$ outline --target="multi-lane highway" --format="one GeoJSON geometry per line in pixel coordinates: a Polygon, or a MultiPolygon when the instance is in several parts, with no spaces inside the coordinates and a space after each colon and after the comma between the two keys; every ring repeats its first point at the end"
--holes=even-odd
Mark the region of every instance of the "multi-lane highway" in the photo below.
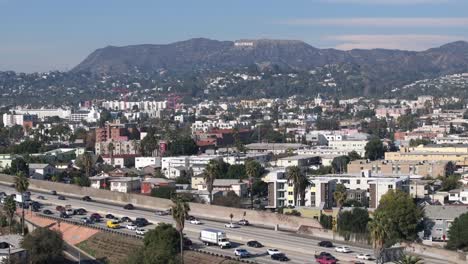
{"type": "MultiPolygon", "coordinates": [[[[231,229],[224,228],[224,223],[214,221],[202,220],[202,224],[198,225],[186,224],[185,233],[193,242],[197,243],[196,247],[205,247],[198,243],[199,231],[205,228],[213,228],[225,231],[229,239],[233,242],[234,246],[248,249],[251,254],[253,254],[252,260],[261,263],[277,263],[266,254],[266,248],[276,248],[286,254],[290,259],[290,263],[315,263],[314,254],[324,251],[332,253],[335,257],[343,262],[348,262],[356,261],[355,255],[359,253],[369,254],[374,255],[372,249],[364,247],[348,246],[352,251],[352,253],[338,253],[332,249],[326,249],[318,246],[318,240],[288,232],[270,230],[253,226],[243,226],[239,228],[231,229]],[[262,243],[266,247],[257,249],[248,247],[244,244],[250,240],[256,240],[262,243]]],[[[49,209],[57,216],[59,215],[55,209],[56,205],[70,205],[74,208],[85,208],[89,213],[98,213],[102,215],[109,214],[119,217],[127,216],[133,219],[140,217],[145,218],[154,225],[160,222],[173,223],[172,216],[158,216],[153,212],[137,208],[133,210],[125,210],[122,206],[118,205],[99,202],[87,202],[83,201],[78,198],[68,197],[67,194],[59,194],[67,196],[67,200],[58,200],[57,196],[45,193],[31,192],[31,199],[36,201],[38,195],[44,196],[45,200],[37,200],[46,206],[42,209],[49,209]]],[[[204,250],[220,254],[233,256],[234,249],[222,249],[213,246],[204,248],[204,250]]],[[[0,185],[0,191],[6,192],[7,194],[15,192],[13,188],[0,185]]],[[[424,263],[448,263],[443,260],[430,260],[426,259],[424,263]]],[[[76,220],[84,216],[75,216],[76,220]]],[[[147,230],[154,226],[146,226],[147,230]]],[[[123,232],[135,232],[129,230],[123,232]]]]}

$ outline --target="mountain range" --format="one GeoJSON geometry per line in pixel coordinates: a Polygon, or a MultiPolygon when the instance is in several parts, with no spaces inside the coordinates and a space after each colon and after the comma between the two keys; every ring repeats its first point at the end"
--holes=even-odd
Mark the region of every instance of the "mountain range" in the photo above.
{"type": "Polygon", "coordinates": [[[75,72],[89,72],[95,74],[124,74],[136,69],[141,72],[153,72],[162,70],[181,73],[189,72],[230,70],[255,65],[260,69],[274,67],[289,71],[307,71],[327,65],[350,65],[358,69],[364,81],[364,94],[373,93],[407,84],[420,79],[433,78],[448,74],[468,72],[468,42],[460,41],[419,52],[413,51],[379,49],[365,50],[358,49],[347,51],[332,49],[322,49],[316,48],[302,41],[290,40],[274,40],[264,39],[254,40],[220,41],[201,38],[197,38],[168,44],[156,45],[151,44],[124,46],[120,47],[110,46],[96,50],[92,53],[81,63],[70,71],[75,72]]]}

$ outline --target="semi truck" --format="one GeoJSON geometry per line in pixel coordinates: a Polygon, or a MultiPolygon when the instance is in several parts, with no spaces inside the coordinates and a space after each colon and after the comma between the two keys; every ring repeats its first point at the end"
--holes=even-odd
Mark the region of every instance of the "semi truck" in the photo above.
{"type": "Polygon", "coordinates": [[[226,236],[225,232],[219,230],[213,229],[202,229],[200,233],[200,240],[206,245],[216,245],[220,247],[222,249],[231,247],[231,244],[226,236]]]}

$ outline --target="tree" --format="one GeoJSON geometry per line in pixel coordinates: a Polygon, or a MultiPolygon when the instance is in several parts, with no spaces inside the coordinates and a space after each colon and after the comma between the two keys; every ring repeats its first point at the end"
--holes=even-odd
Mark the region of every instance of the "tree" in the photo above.
{"type": "Polygon", "coordinates": [[[20,172],[22,172],[25,174],[29,174],[29,167],[25,160],[22,158],[17,158],[11,161],[11,167],[9,167],[9,174],[14,175],[15,175],[20,172]]]}
{"type": "Polygon", "coordinates": [[[368,225],[370,218],[367,210],[362,208],[354,208],[350,211],[343,211],[339,213],[337,223],[337,229],[340,235],[341,235],[347,239],[350,239],[351,237],[355,237],[358,239],[367,241],[368,225]]]}
{"type": "Polygon", "coordinates": [[[399,260],[395,261],[395,264],[421,264],[423,263],[422,259],[418,256],[403,255],[399,260]]]}
{"type": "Polygon", "coordinates": [[[85,152],[85,153],[79,156],[76,161],[76,165],[86,172],[85,173],[85,174],[88,179],[91,175],[91,171],[94,165],[94,160],[92,154],[89,152],[85,152]]]}
{"type": "Polygon", "coordinates": [[[253,208],[253,185],[254,179],[260,177],[262,168],[260,164],[256,161],[252,159],[249,159],[245,161],[245,170],[247,175],[249,179],[249,184],[250,192],[251,208],[253,208]]]}
{"type": "Polygon", "coordinates": [[[344,184],[341,183],[336,185],[336,188],[333,194],[334,199],[338,207],[341,208],[346,200],[347,197],[346,188],[344,184]]]}
{"type": "Polygon", "coordinates": [[[298,203],[297,202],[299,196],[303,199],[301,202],[303,205],[305,202],[305,193],[308,186],[310,186],[310,183],[305,175],[303,174],[298,166],[289,166],[291,167],[287,167],[287,180],[293,184],[294,200],[294,204],[298,207],[298,203]]]}
{"type": "Polygon", "coordinates": [[[180,245],[181,263],[183,263],[183,246],[184,248],[183,240],[184,242],[183,236],[184,236],[183,232],[185,225],[185,219],[188,218],[188,213],[190,210],[189,204],[184,200],[180,197],[176,196],[173,200],[174,205],[172,207],[172,216],[176,224],[176,229],[179,233],[180,241],[180,245]]]}
{"type": "Polygon", "coordinates": [[[16,203],[13,197],[12,196],[8,196],[5,198],[4,205],[4,210],[8,218],[9,226],[9,230],[10,234],[12,232],[13,218],[16,212],[16,203]]]}
{"type": "Polygon", "coordinates": [[[229,191],[225,196],[218,196],[214,197],[213,202],[212,204],[222,206],[229,207],[240,208],[241,206],[241,200],[239,196],[233,191],[229,191]]]}
{"type": "Polygon", "coordinates": [[[447,175],[453,175],[457,169],[457,168],[454,162],[450,161],[446,164],[445,169],[446,176],[447,175]]]}
{"type": "Polygon", "coordinates": [[[25,236],[23,242],[22,240],[21,246],[28,251],[30,259],[30,263],[36,264],[63,263],[64,259],[63,255],[64,245],[61,233],[57,231],[46,229],[48,228],[38,228],[33,231],[25,236]]]}
{"type": "Polygon", "coordinates": [[[412,114],[406,114],[408,115],[403,115],[399,117],[397,121],[398,125],[399,128],[404,131],[410,131],[417,127],[416,116],[412,114]]]}
{"type": "Polygon", "coordinates": [[[331,216],[326,215],[322,214],[320,217],[319,221],[322,227],[329,230],[333,228],[333,217],[331,216]]]}
{"type": "Polygon", "coordinates": [[[23,172],[19,172],[16,176],[14,180],[14,186],[16,191],[20,193],[22,200],[21,198],[22,204],[22,208],[21,225],[22,235],[24,235],[24,230],[25,232],[24,226],[25,208],[24,210],[25,205],[24,200],[24,193],[28,190],[29,186],[29,181],[25,174],[23,172]]]}
{"type": "Polygon", "coordinates": [[[347,156],[337,156],[339,157],[335,157],[332,162],[332,166],[334,173],[342,174],[343,173],[347,172],[347,166],[350,161],[350,158],[347,156]]]}
{"type": "Polygon", "coordinates": [[[211,205],[213,198],[212,194],[213,190],[213,186],[215,179],[219,178],[221,173],[220,163],[216,160],[211,160],[208,164],[204,171],[204,179],[207,189],[209,193],[209,201],[211,205]]]}
{"type": "Polygon", "coordinates": [[[356,151],[352,151],[348,153],[349,160],[352,161],[362,159],[362,158],[356,151]]]}
{"type": "Polygon", "coordinates": [[[181,155],[193,155],[198,153],[198,147],[193,139],[187,136],[182,136],[184,137],[178,137],[169,143],[168,150],[169,154],[174,156],[181,155]]]}
{"type": "Polygon", "coordinates": [[[365,149],[366,158],[370,159],[371,160],[376,160],[382,158],[383,158],[385,150],[383,144],[380,139],[376,138],[373,138],[366,144],[365,149]]]}
{"type": "Polygon", "coordinates": [[[448,239],[447,248],[454,250],[459,249],[464,250],[468,249],[468,213],[464,213],[457,217],[452,223],[448,232],[448,239]]]}
{"type": "Polygon", "coordinates": [[[390,246],[398,242],[405,241],[414,241],[417,237],[417,233],[421,228],[421,221],[424,216],[423,211],[418,207],[416,205],[411,197],[405,192],[398,190],[397,191],[391,190],[381,197],[380,202],[374,213],[374,218],[371,227],[377,229],[370,232],[380,232],[378,245],[390,246]]]}
{"type": "Polygon", "coordinates": [[[265,182],[261,180],[258,180],[253,183],[252,190],[254,196],[266,197],[268,194],[268,183],[265,182]]]}
{"type": "Polygon", "coordinates": [[[108,152],[110,156],[111,161],[111,165],[114,165],[114,153],[115,147],[113,143],[111,142],[110,142],[107,147],[108,148],[108,152]]]}
{"type": "Polygon", "coordinates": [[[234,216],[231,212],[229,216],[230,218],[230,222],[232,225],[233,218],[234,216]]]}
{"type": "Polygon", "coordinates": [[[140,254],[136,256],[137,262],[129,261],[129,263],[136,264],[176,264],[179,262],[177,256],[180,251],[180,239],[179,232],[170,224],[163,223],[159,223],[154,229],[149,231],[145,234],[143,247],[141,251],[136,254],[140,254]]]}
{"type": "Polygon", "coordinates": [[[246,178],[246,168],[244,164],[233,164],[228,167],[227,173],[223,175],[224,177],[222,178],[231,179],[239,179],[241,180],[246,178]]]}
{"type": "Polygon", "coordinates": [[[450,176],[443,178],[442,179],[441,190],[444,191],[448,191],[453,190],[458,188],[463,184],[458,180],[460,180],[460,176],[458,175],[450,175],[450,176]]]}
{"type": "Polygon", "coordinates": [[[161,198],[167,199],[171,199],[176,193],[176,189],[175,187],[167,186],[161,186],[157,188],[153,188],[151,191],[151,196],[161,198]]]}
{"type": "Polygon", "coordinates": [[[155,131],[150,130],[147,134],[141,141],[142,151],[143,155],[148,156],[153,156],[153,152],[158,148],[158,141],[156,137],[155,136],[155,131]]]}

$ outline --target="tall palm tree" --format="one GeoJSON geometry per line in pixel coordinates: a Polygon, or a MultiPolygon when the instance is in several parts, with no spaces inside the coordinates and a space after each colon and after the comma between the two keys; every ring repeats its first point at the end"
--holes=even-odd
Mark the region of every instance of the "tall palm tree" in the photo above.
{"type": "Polygon", "coordinates": [[[347,199],[346,188],[343,184],[337,184],[336,189],[333,194],[333,197],[336,202],[338,207],[341,208],[346,200],[347,199]]]}
{"type": "Polygon", "coordinates": [[[14,183],[15,188],[17,192],[19,192],[22,198],[22,212],[21,223],[22,233],[24,236],[24,222],[25,212],[24,205],[25,207],[24,198],[24,194],[28,189],[29,185],[29,181],[24,172],[20,171],[22,172],[18,172],[15,178],[14,183]]]}
{"type": "Polygon", "coordinates": [[[172,210],[172,216],[176,224],[176,229],[179,233],[180,239],[180,241],[181,263],[183,263],[183,253],[184,241],[183,232],[185,225],[185,220],[188,216],[188,213],[190,210],[189,204],[183,199],[179,196],[175,196],[172,200],[174,204],[173,203],[172,210]]]}
{"type": "Polygon", "coordinates": [[[9,221],[9,232],[11,235],[12,229],[13,217],[14,217],[16,210],[16,203],[12,196],[8,196],[5,198],[4,205],[4,210],[9,221]]]}
{"type": "Polygon", "coordinates": [[[91,173],[91,170],[94,164],[93,156],[89,152],[85,152],[82,156],[82,164],[85,171],[85,174],[87,178],[89,178],[91,173]]]}
{"type": "Polygon", "coordinates": [[[111,142],[110,142],[107,147],[108,148],[108,152],[110,156],[111,161],[111,165],[114,165],[114,153],[115,147],[113,143],[111,142]]]}
{"type": "Polygon", "coordinates": [[[293,184],[294,202],[294,206],[298,206],[297,202],[299,195],[299,191],[304,179],[303,178],[304,176],[298,166],[289,166],[291,167],[287,167],[287,180],[293,184]]]}
{"type": "Polygon", "coordinates": [[[219,177],[221,173],[221,169],[218,161],[214,160],[211,160],[208,164],[204,171],[204,180],[207,187],[207,191],[209,192],[209,200],[210,204],[212,203],[212,199],[213,199],[212,195],[214,184],[214,180],[219,177]]]}
{"type": "Polygon", "coordinates": [[[251,200],[251,208],[253,208],[253,184],[254,178],[259,176],[260,166],[260,164],[254,160],[250,159],[245,162],[245,167],[246,173],[249,179],[250,196],[251,200]]]}
{"type": "Polygon", "coordinates": [[[395,262],[395,264],[422,264],[423,262],[421,258],[417,256],[403,255],[400,259],[395,262]]]}
{"type": "Polygon", "coordinates": [[[382,251],[384,247],[387,234],[385,225],[381,217],[376,216],[368,225],[370,234],[370,238],[371,238],[376,257],[379,258],[382,251]]]}
{"type": "Polygon", "coordinates": [[[306,196],[306,191],[311,185],[310,181],[309,180],[306,176],[302,174],[301,180],[299,184],[299,193],[301,200],[301,206],[305,206],[306,196]]]}

